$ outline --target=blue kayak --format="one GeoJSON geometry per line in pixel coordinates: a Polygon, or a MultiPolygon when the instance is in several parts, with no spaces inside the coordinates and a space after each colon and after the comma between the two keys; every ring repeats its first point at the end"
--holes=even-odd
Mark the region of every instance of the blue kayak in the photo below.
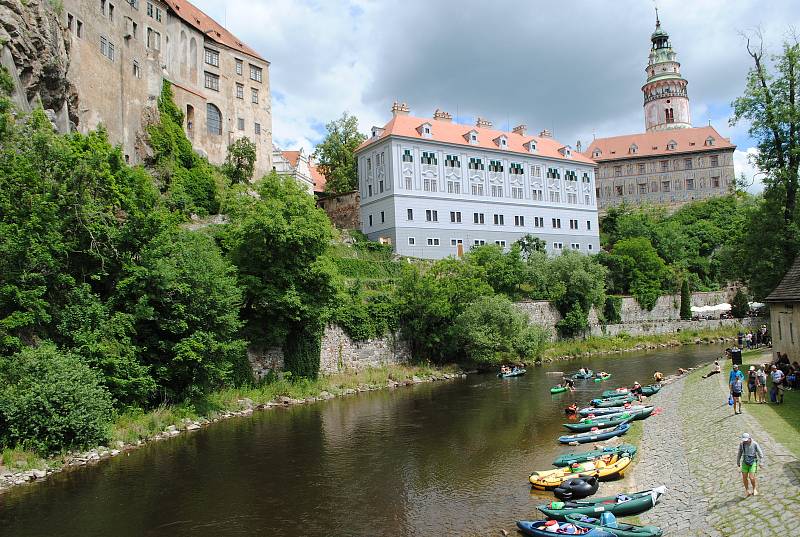
{"type": "Polygon", "coordinates": [[[591,370],[586,370],[585,373],[575,372],[572,376],[573,379],[590,379],[594,377],[594,372],[591,370]]]}
{"type": "Polygon", "coordinates": [[[504,378],[508,378],[520,376],[526,374],[526,369],[522,368],[514,368],[511,372],[505,373],[498,373],[497,377],[504,378]]]}
{"type": "MultiPolygon", "coordinates": [[[[554,535],[563,535],[568,534],[563,532],[559,533],[551,532],[545,530],[545,524],[549,522],[548,520],[539,520],[537,521],[518,521],[517,526],[522,533],[529,536],[538,537],[551,537],[554,535]]],[[[615,537],[615,535],[606,531],[595,528],[587,533],[579,534],[585,537],[615,537]]],[[[568,526],[564,523],[560,523],[560,526],[568,526]]]]}
{"type": "Polygon", "coordinates": [[[593,432],[592,431],[571,435],[565,435],[558,438],[559,442],[566,444],[569,444],[573,442],[584,443],[606,440],[618,436],[624,435],[630,427],[630,423],[626,421],[614,428],[593,432]]]}
{"type": "Polygon", "coordinates": [[[581,417],[585,417],[591,414],[597,416],[617,413],[625,411],[630,412],[634,412],[641,411],[647,408],[645,405],[632,405],[628,408],[614,407],[601,408],[593,407],[588,407],[580,409],[578,413],[581,417]]]}

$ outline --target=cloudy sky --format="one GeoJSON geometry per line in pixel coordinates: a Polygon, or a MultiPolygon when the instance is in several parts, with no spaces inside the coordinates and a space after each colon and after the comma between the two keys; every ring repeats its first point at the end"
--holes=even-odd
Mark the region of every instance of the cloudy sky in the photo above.
{"type": "MultiPolygon", "coordinates": [[[[507,0],[193,0],[197,5],[270,60],[274,140],[282,149],[311,148],[324,136],[324,125],[347,111],[358,116],[362,132],[388,121],[393,100],[407,101],[413,115],[430,117],[437,107],[452,113],[460,122],[472,122],[479,114],[501,128],[526,123],[532,133],[549,127],[563,143],[587,142],[596,137],[643,131],[642,87],[654,20],[653,0],[538,0],[526,2],[507,0]]],[[[754,174],[745,156],[753,144],[745,125],[729,126],[730,102],[743,91],[745,74],[750,65],[741,33],[761,28],[768,50],[776,53],[792,25],[800,27],[800,14],[794,0],[659,0],[662,25],[669,33],[689,86],[694,126],[710,123],[737,145],[737,173],[754,174]]]]}

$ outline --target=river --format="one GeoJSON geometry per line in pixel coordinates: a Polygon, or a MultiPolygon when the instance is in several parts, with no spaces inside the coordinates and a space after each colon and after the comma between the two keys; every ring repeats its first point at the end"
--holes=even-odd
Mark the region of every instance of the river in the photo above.
{"type": "Polygon", "coordinates": [[[553,497],[544,493],[532,495],[526,479],[530,471],[549,468],[554,456],[574,449],[559,446],[555,438],[563,433],[564,407],[574,400],[581,404],[605,389],[638,381],[646,385],[656,369],[668,373],[709,361],[721,352],[718,346],[694,346],[575,361],[563,361],[529,369],[527,376],[502,380],[492,375],[469,375],[466,379],[372,392],[315,404],[255,413],[252,417],[226,420],[199,431],[148,446],[88,468],[60,473],[45,481],[0,494],[0,535],[17,537],[40,536],[78,537],[97,536],[384,536],[499,535],[499,528],[512,529],[515,520],[535,516],[535,505],[553,497]],[[577,392],[551,395],[548,389],[560,378],[551,372],[576,370],[582,364],[614,375],[603,383],[577,381],[577,392]]]}

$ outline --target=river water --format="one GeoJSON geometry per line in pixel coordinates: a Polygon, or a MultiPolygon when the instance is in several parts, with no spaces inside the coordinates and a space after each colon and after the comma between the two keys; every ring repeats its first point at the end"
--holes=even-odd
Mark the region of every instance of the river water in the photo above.
{"type": "Polygon", "coordinates": [[[252,417],[233,419],[102,462],[95,467],[65,472],[42,482],[0,494],[0,536],[117,536],[381,536],[498,535],[500,528],[512,529],[516,519],[535,517],[535,505],[553,497],[545,493],[532,494],[526,480],[530,471],[549,468],[556,455],[575,449],[559,446],[555,438],[563,433],[564,407],[573,401],[583,404],[602,390],[637,381],[647,384],[656,369],[667,374],[711,360],[721,352],[716,346],[696,346],[549,364],[531,369],[525,377],[501,380],[492,375],[469,375],[466,379],[373,392],[321,403],[255,413],[252,417]],[[573,371],[581,365],[613,373],[612,379],[600,383],[577,381],[577,392],[551,395],[548,389],[561,378],[554,371],[573,371]]]}

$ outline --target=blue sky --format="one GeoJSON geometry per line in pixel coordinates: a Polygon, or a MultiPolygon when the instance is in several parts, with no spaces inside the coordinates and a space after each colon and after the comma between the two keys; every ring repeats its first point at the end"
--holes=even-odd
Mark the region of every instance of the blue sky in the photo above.
{"type": "MultiPolygon", "coordinates": [[[[324,134],[324,125],[347,111],[358,116],[362,132],[388,121],[393,100],[406,101],[413,114],[429,118],[438,107],[471,122],[479,114],[498,125],[526,123],[532,133],[549,127],[560,141],[574,145],[580,139],[585,145],[593,136],[609,136],[643,131],[641,86],[655,20],[652,0],[590,0],[521,2],[508,0],[407,0],[400,2],[369,0],[194,0],[197,5],[270,60],[274,140],[281,148],[311,150],[324,134]]],[[[768,52],[777,52],[791,26],[800,27],[800,12],[791,0],[758,1],[754,0],[665,0],[658,2],[663,26],[669,33],[688,83],[694,125],[711,124],[736,144],[737,173],[754,174],[746,159],[754,144],[747,134],[747,125],[728,126],[731,101],[742,92],[750,62],[742,35],[761,28],[768,52]]]]}

